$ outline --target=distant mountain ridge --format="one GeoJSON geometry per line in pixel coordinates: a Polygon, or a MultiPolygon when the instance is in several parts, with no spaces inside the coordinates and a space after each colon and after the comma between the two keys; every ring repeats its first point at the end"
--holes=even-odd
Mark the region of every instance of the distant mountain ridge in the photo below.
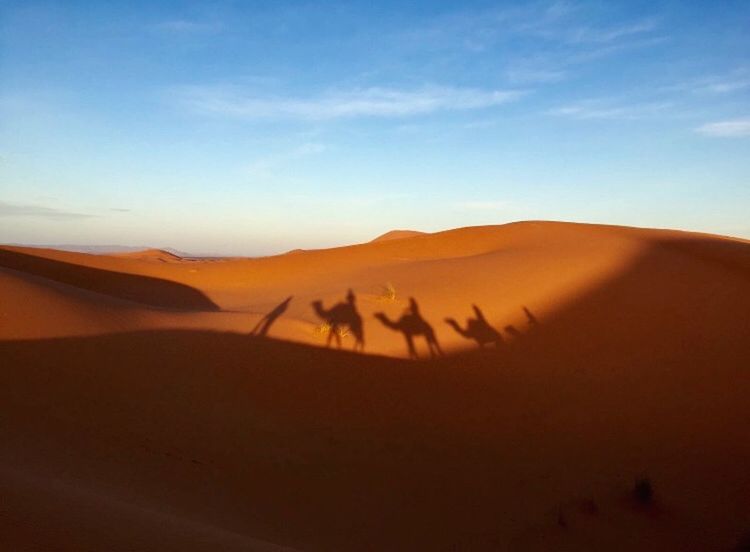
{"type": "Polygon", "coordinates": [[[222,257],[222,255],[214,254],[199,254],[189,253],[169,247],[134,246],[112,245],[90,245],[68,244],[31,244],[11,243],[6,245],[21,247],[30,247],[44,249],[53,249],[71,252],[101,255],[116,254],[128,254],[133,253],[161,251],[172,256],[183,258],[222,257]]]}
{"type": "Polygon", "coordinates": [[[29,247],[49,249],[54,249],[72,252],[95,254],[100,254],[121,253],[134,252],[153,249],[147,246],[134,246],[112,245],[89,245],[67,244],[29,244],[13,243],[8,245],[23,247],[29,247]]]}

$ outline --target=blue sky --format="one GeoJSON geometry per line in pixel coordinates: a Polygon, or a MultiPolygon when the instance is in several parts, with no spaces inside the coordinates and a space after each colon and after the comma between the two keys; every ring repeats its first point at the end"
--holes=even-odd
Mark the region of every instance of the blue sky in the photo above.
{"type": "Polygon", "coordinates": [[[251,255],[364,241],[393,228],[431,230],[532,219],[566,220],[699,230],[750,238],[750,5],[747,1],[699,2],[298,2],[0,2],[0,242],[39,244],[108,244],[168,246],[192,252],[251,255]]]}

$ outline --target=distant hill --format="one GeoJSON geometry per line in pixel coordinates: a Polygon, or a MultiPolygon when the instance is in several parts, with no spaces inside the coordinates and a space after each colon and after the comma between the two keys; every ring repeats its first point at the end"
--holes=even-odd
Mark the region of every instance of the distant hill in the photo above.
{"type": "Polygon", "coordinates": [[[133,246],[111,245],[89,245],[67,244],[44,244],[36,245],[18,244],[14,243],[9,245],[24,247],[51,249],[73,252],[93,254],[106,254],[134,252],[148,250],[148,246],[133,246]]]}
{"type": "Polygon", "coordinates": [[[112,253],[112,255],[119,257],[130,258],[144,260],[155,260],[163,262],[179,261],[185,256],[183,255],[174,253],[170,251],[161,249],[143,249],[145,250],[132,251],[117,253],[112,253]]]}
{"type": "Polygon", "coordinates": [[[43,249],[53,249],[63,251],[100,255],[137,256],[152,256],[160,251],[166,257],[168,256],[178,258],[224,258],[223,255],[212,253],[192,253],[186,252],[169,247],[156,248],[148,246],[98,245],[62,244],[32,244],[11,243],[6,245],[17,247],[27,247],[43,249]]]}
{"type": "Polygon", "coordinates": [[[373,242],[386,241],[400,239],[422,235],[427,234],[424,232],[412,230],[392,230],[381,235],[370,241],[373,242]]]}

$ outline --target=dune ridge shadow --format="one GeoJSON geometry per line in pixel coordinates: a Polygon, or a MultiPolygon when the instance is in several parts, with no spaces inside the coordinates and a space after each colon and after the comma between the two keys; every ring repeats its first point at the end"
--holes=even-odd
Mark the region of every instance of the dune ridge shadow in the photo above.
{"type": "Polygon", "coordinates": [[[184,284],[150,276],[118,272],[41,257],[0,247],[0,266],[4,267],[89,291],[154,307],[179,310],[220,311],[220,307],[199,290],[184,284]]]}

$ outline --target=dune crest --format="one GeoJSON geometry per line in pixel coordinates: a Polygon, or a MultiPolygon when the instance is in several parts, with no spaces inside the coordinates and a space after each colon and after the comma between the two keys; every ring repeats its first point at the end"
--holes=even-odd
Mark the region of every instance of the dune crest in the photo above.
{"type": "Polygon", "coordinates": [[[375,242],[386,241],[418,236],[427,234],[425,232],[410,230],[393,230],[385,233],[371,240],[371,242],[375,242]]]}
{"type": "Polygon", "coordinates": [[[121,253],[113,253],[112,256],[123,258],[129,258],[149,261],[172,262],[178,262],[184,259],[182,257],[168,251],[161,249],[143,249],[145,250],[123,252],[121,253]]]}

